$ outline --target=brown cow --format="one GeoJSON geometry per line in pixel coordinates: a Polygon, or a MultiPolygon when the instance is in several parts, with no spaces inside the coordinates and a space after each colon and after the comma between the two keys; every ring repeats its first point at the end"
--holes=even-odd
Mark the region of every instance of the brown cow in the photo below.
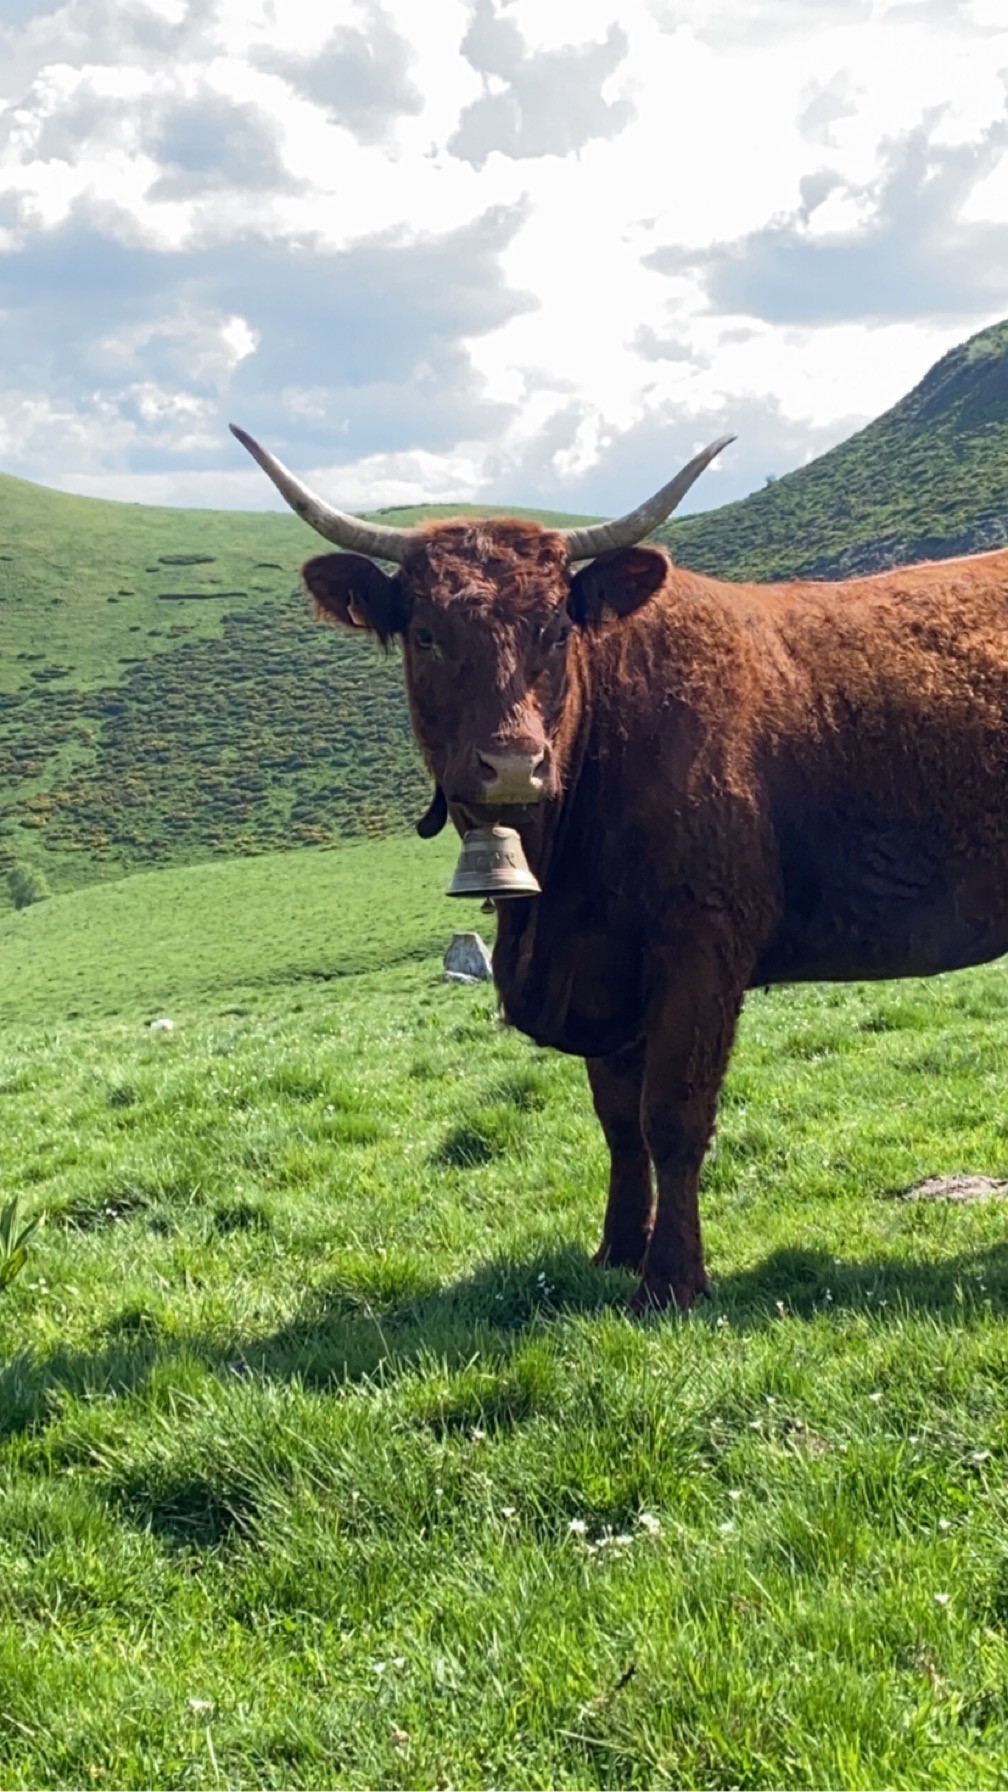
{"type": "MultiPolygon", "coordinates": [[[[599,1262],[642,1271],[635,1307],[689,1306],[707,1288],[698,1211],[698,1180],[745,990],[768,983],[923,976],[992,959],[1008,947],[1008,550],[834,583],[726,584],[672,566],[663,551],[638,544],[723,443],[703,453],[651,503],[618,524],[561,533],[519,521],[448,521],[405,532],[378,530],[325,507],[257,445],[240,435],[295,509],[330,539],[365,550],[311,559],[304,579],[325,617],[402,645],[413,724],[425,760],[458,830],[497,817],[517,826],[543,895],[500,904],[493,971],[506,1017],[538,1043],[583,1056],[612,1163],[599,1262]],[[370,554],[399,561],[394,577],[378,569],[370,554]]],[[[446,807],[438,795],[422,827],[436,832],[446,807]]]]}

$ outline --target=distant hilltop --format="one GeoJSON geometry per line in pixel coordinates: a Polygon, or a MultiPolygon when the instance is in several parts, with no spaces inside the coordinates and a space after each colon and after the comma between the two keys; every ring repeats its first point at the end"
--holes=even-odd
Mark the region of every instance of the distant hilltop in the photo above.
{"type": "Polygon", "coordinates": [[[985,329],[942,357],[911,392],[883,415],[828,453],[741,501],[666,526],[657,533],[680,562],[700,570],[735,578],[841,577],[881,570],[903,563],[986,550],[1008,542],[1008,323],[1007,319],[985,329]]]}

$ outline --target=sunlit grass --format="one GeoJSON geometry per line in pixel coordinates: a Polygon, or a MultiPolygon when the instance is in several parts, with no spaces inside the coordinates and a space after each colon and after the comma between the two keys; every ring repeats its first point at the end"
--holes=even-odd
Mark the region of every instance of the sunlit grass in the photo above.
{"type": "MultiPolygon", "coordinates": [[[[6,1785],[990,1785],[1008,1775],[1008,1614],[1005,1206],[902,1200],[921,1177],[955,1169],[1008,1174],[1004,1088],[1008,991],[1002,966],[925,984],[779,992],[749,1001],[705,1181],[704,1212],[715,1299],[687,1320],[629,1321],[630,1280],[589,1267],[601,1220],[606,1159],[579,1063],[539,1052],[498,1024],[491,992],[445,984],[426,929],[456,922],[432,858],[429,909],[398,929],[402,961],[381,968],[395,931],[377,899],[352,922],[341,899],[349,975],[286,980],[274,949],[288,886],[276,883],[278,914],[236,882],[198,875],[207,951],[230,927],[229,990],[175,956],[174,1031],[150,1034],[142,916],[158,914],[158,877],[122,890],[116,986],[98,954],[66,1020],[40,955],[0,1033],[0,1190],[50,1220],[0,1300],[0,1782],[6,1785]]],[[[100,890],[51,904],[70,944],[100,890]]]]}

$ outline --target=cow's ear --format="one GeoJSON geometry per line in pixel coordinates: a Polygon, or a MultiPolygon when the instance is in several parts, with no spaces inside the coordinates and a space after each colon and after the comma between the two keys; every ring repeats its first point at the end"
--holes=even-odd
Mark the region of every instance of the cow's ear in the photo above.
{"type": "Polygon", "coordinates": [[[448,818],[447,800],[440,785],[436,785],[431,801],[426,811],[415,824],[415,831],[423,840],[435,837],[444,827],[448,818]]]}
{"type": "Polygon", "coordinates": [[[397,576],[389,577],[365,556],[349,553],[334,553],[313,558],[302,568],[302,578],[315,603],[317,615],[337,625],[375,634],[385,646],[393,635],[404,630],[406,620],[401,584],[397,576]]]}
{"type": "Polygon", "coordinates": [[[597,626],[604,621],[629,616],[642,607],[663,583],[669,570],[669,563],[664,553],[654,548],[635,546],[599,556],[573,577],[568,602],[568,610],[574,621],[581,626],[597,626]]]}

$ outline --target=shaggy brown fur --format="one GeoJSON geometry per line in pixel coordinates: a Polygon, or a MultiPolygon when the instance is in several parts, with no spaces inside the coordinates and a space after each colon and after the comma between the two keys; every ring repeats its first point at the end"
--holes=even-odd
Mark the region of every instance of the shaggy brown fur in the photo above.
{"type": "MultiPolygon", "coordinates": [[[[838,584],[731,585],[674,568],[655,548],[625,549],[570,576],[560,538],[529,523],[433,524],[394,579],[355,555],[325,555],[306,566],[305,580],[328,618],[402,642],[413,722],[426,761],[460,833],[487,814],[481,751],[542,755],[542,801],[501,817],[517,823],[544,894],[500,905],[494,972],[506,1016],[539,1043],[583,1056],[613,1163],[599,1260],[642,1270],[636,1306],[689,1305],[706,1286],[697,1200],[698,1179],[745,989],[757,983],[915,976],[980,962],[1008,951],[1008,551],[920,566],[838,584]]],[[[434,832],[444,813],[435,799],[423,831],[434,832]]]]}

